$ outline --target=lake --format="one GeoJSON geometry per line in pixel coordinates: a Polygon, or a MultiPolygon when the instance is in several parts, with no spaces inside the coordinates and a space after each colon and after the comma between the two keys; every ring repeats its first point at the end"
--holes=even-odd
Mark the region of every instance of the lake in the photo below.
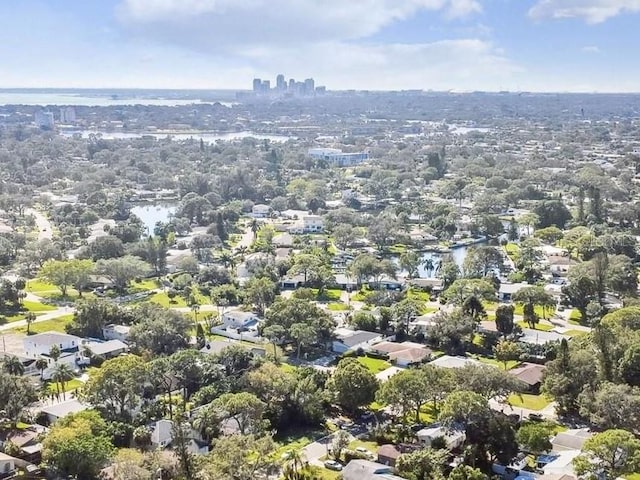
{"type": "Polygon", "coordinates": [[[131,208],[131,213],[141,219],[146,229],[145,234],[152,235],[157,222],[168,222],[170,218],[175,212],[177,207],[169,205],[162,205],[144,204],[142,205],[137,205],[131,208]]]}
{"type": "MultiPolygon", "coordinates": [[[[421,264],[418,270],[420,278],[436,278],[436,270],[440,262],[445,255],[451,255],[457,265],[461,270],[464,261],[470,248],[485,245],[486,241],[484,242],[476,243],[472,245],[465,245],[453,248],[452,248],[450,252],[443,254],[435,252],[423,252],[421,255],[421,264]],[[431,259],[433,262],[434,270],[428,272],[425,268],[424,263],[427,259],[431,259]]],[[[392,259],[396,264],[399,264],[399,256],[393,256],[392,259]]]]}
{"type": "Polygon", "coordinates": [[[81,130],[77,131],[69,131],[61,132],[61,135],[69,137],[79,134],[84,138],[88,138],[91,135],[98,135],[107,140],[120,139],[132,139],[150,136],[160,139],[165,139],[169,137],[173,140],[177,141],[193,139],[198,141],[202,139],[206,143],[214,143],[219,140],[222,141],[228,141],[239,140],[245,138],[255,138],[259,140],[267,140],[277,143],[285,142],[296,137],[275,135],[259,134],[253,132],[247,131],[223,133],[179,133],[175,134],[159,133],[139,133],[109,132],[86,130],[81,130]]]}

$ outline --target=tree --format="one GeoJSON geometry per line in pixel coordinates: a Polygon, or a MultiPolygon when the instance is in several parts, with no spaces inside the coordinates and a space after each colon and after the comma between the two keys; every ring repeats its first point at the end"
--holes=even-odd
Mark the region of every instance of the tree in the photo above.
{"type": "Polygon", "coordinates": [[[48,260],[42,267],[38,275],[45,281],[55,285],[60,289],[62,296],[66,296],[68,287],[73,284],[75,277],[74,269],[70,261],[66,260],[48,260]]]}
{"type": "Polygon", "coordinates": [[[465,258],[463,265],[463,272],[465,277],[470,278],[482,278],[497,270],[502,270],[504,261],[502,254],[496,247],[485,246],[470,249],[465,258]]]}
{"type": "Polygon", "coordinates": [[[91,275],[93,274],[95,267],[93,261],[86,259],[72,259],[68,261],[72,272],[71,279],[72,285],[78,292],[79,297],[82,297],[82,292],[89,284],[91,280],[91,275]]]}
{"type": "Polygon", "coordinates": [[[297,357],[299,360],[302,346],[305,345],[309,345],[315,341],[317,337],[316,332],[313,326],[305,323],[296,323],[291,326],[289,333],[292,339],[295,343],[297,347],[297,357]]]}
{"type": "Polygon", "coordinates": [[[245,297],[247,301],[254,305],[259,314],[264,314],[265,310],[273,303],[276,297],[276,283],[265,277],[254,277],[249,279],[244,286],[245,290],[245,297]]]}
{"type": "Polygon", "coordinates": [[[495,315],[495,319],[496,327],[497,331],[501,333],[505,337],[509,335],[513,332],[514,328],[514,305],[500,305],[496,308],[495,315]]]}
{"type": "Polygon", "coordinates": [[[487,365],[468,364],[460,368],[455,369],[452,373],[453,378],[451,381],[458,389],[473,392],[482,395],[485,399],[499,398],[506,399],[511,393],[522,390],[523,385],[519,380],[503,370],[487,365]]]}
{"type": "Polygon", "coordinates": [[[270,340],[273,345],[274,351],[274,360],[277,360],[277,345],[285,338],[287,333],[284,327],[280,325],[271,325],[271,326],[264,328],[262,332],[262,336],[270,340]]]}
{"type": "Polygon", "coordinates": [[[100,368],[92,371],[80,394],[80,398],[102,411],[108,420],[121,420],[125,421],[129,419],[132,411],[140,403],[144,388],[144,384],[141,380],[147,378],[147,366],[142,358],[134,355],[127,355],[118,357],[105,361],[100,368]]]}
{"type": "MultiPolygon", "coordinates": [[[[535,307],[537,306],[542,308],[544,313],[545,311],[555,308],[556,302],[552,295],[546,292],[543,287],[537,286],[530,286],[521,289],[514,293],[512,299],[517,304],[523,305],[523,313],[525,313],[525,305],[529,313],[530,324],[533,329],[537,321],[532,317],[535,315],[535,307]]],[[[524,321],[528,321],[526,317],[524,321]]]]}
{"type": "Polygon", "coordinates": [[[640,344],[637,343],[630,346],[624,353],[619,365],[619,373],[621,378],[628,384],[632,386],[640,387],[640,344]]]}
{"type": "Polygon", "coordinates": [[[325,311],[321,309],[312,301],[295,298],[280,299],[275,302],[266,313],[266,317],[263,323],[263,330],[272,325],[279,325],[284,328],[286,332],[286,336],[282,341],[293,341],[291,334],[291,327],[295,324],[302,324],[311,325],[314,329],[316,333],[316,341],[324,345],[331,340],[335,326],[335,322],[331,316],[325,311]]]}
{"type": "Polygon", "coordinates": [[[96,238],[89,246],[89,251],[92,258],[95,261],[102,259],[110,259],[122,257],[125,251],[123,242],[117,237],[113,235],[104,235],[96,238]]]}
{"type": "Polygon", "coordinates": [[[0,405],[2,406],[3,416],[11,421],[14,426],[25,408],[39,398],[38,397],[31,380],[25,377],[8,374],[4,368],[0,372],[0,405]]]}
{"type": "Polygon", "coordinates": [[[40,371],[40,378],[42,381],[43,377],[43,374],[44,370],[48,368],[48,361],[42,357],[37,359],[35,363],[35,367],[40,371]]]}
{"type": "Polygon", "coordinates": [[[416,422],[420,422],[420,410],[423,405],[432,399],[427,376],[423,370],[419,369],[409,369],[402,371],[388,379],[377,392],[376,398],[378,402],[390,406],[399,412],[404,419],[410,412],[414,412],[416,416],[416,422]]]}
{"type": "Polygon", "coordinates": [[[494,285],[483,279],[457,279],[443,292],[443,298],[448,302],[457,305],[461,305],[469,297],[473,295],[479,299],[484,300],[495,301],[496,297],[496,291],[494,285]]]}
{"type": "Polygon", "coordinates": [[[413,251],[406,251],[400,255],[399,263],[401,269],[407,272],[407,276],[411,279],[419,276],[419,266],[421,265],[422,261],[420,257],[417,252],[413,251]]]}
{"type": "Polygon", "coordinates": [[[204,480],[245,480],[264,479],[278,470],[277,461],[272,454],[277,447],[270,436],[238,435],[229,435],[215,440],[211,452],[204,461],[203,467],[198,473],[198,478],[204,480]]]}
{"type": "Polygon", "coordinates": [[[57,362],[61,355],[61,351],[59,346],[54,344],[50,349],[49,354],[49,355],[54,362],[57,362]]]}
{"type": "Polygon", "coordinates": [[[16,376],[20,376],[24,374],[24,366],[18,357],[14,355],[7,355],[2,361],[2,367],[4,371],[11,375],[16,376]]]}
{"type": "Polygon", "coordinates": [[[43,443],[42,459],[48,469],[63,477],[74,476],[80,480],[90,480],[98,478],[100,470],[104,467],[111,456],[114,449],[109,439],[105,434],[107,428],[106,424],[96,412],[86,411],[75,414],[71,414],[55,423],[50,429],[43,443]]]}
{"type": "Polygon", "coordinates": [[[471,336],[476,328],[477,322],[470,316],[463,313],[460,308],[449,312],[441,311],[435,314],[432,319],[432,324],[427,333],[428,341],[450,354],[454,355],[464,353],[465,349],[465,343],[471,340],[471,336]]]}
{"type": "Polygon", "coordinates": [[[577,475],[588,475],[596,478],[604,472],[605,477],[613,479],[639,471],[640,467],[640,442],[632,433],[622,430],[608,430],[590,437],[584,444],[581,455],[574,460],[574,467],[577,475]]]}
{"type": "Polygon", "coordinates": [[[402,330],[407,333],[410,322],[418,316],[423,308],[423,304],[411,298],[405,298],[391,307],[391,313],[396,325],[396,331],[402,330]]]}
{"type": "Polygon", "coordinates": [[[463,314],[467,315],[473,318],[474,320],[479,321],[486,319],[487,317],[486,311],[480,299],[474,295],[470,295],[472,296],[467,297],[462,304],[462,310],[463,314]]]}
{"type": "Polygon", "coordinates": [[[446,255],[440,262],[437,269],[437,276],[443,280],[443,288],[448,289],[458,278],[460,274],[460,269],[451,255],[446,255]]]}
{"type": "Polygon", "coordinates": [[[543,228],[555,226],[560,229],[564,229],[566,224],[572,217],[568,209],[560,199],[556,199],[552,200],[544,200],[540,202],[534,207],[533,211],[539,218],[538,227],[543,228]]]}
{"type": "Polygon", "coordinates": [[[348,446],[351,441],[351,437],[347,432],[343,430],[339,430],[334,436],[331,446],[331,453],[334,459],[339,461],[342,453],[344,449],[348,447],[348,446]]]}
{"type": "Polygon", "coordinates": [[[354,358],[345,358],[340,361],[329,382],[328,388],[332,391],[338,404],[347,410],[353,412],[362,406],[370,404],[374,400],[375,394],[378,388],[378,382],[374,375],[364,366],[354,358]]]}
{"type": "Polygon", "coordinates": [[[144,277],[149,271],[149,265],[145,262],[131,255],[128,255],[123,257],[104,260],[99,260],[96,265],[96,269],[97,273],[106,277],[111,281],[118,292],[123,294],[132,279],[139,277],[144,277]]]}
{"type": "Polygon", "coordinates": [[[580,414],[602,430],[616,428],[623,429],[634,432],[640,430],[640,389],[622,384],[616,384],[605,382],[598,390],[586,389],[579,395],[578,400],[580,414]]]}
{"type": "Polygon", "coordinates": [[[467,465],[458,465],[450,472],[448,476],[448,480],[488,480],[488,477],[480,470],[476,468],[471,467],[467,465]]]}
{"type": "Polygon", "coordinates": [[[503,363],[505,371],[507,370],[507,366],[509,361],[518,359],[521,353],[521,349],[517,343],[505,340],[501,340],[494,348],[494,354],[497,360],[503,363]]]}
{"type": "Polygon", "coordinates": [[[181,313],[167,309],[153,303],[146,303],[137,307],[133,312],[135,322],[129,333],[129,340],[138,350],[151,352],[156,355],[169,355],[188,346],[190,338],[189,330],[194,326],[191,321],[181,313]]]}
{"type": "Polygon", "coordinates": [[[550,437],[553,433],[553,426],[546,423],[529,422],[522,425],[518,430],[516,434],[516,439],[520,446],[526,451],[532,454],[536,457],[539,455],[552,449],[552,445],[550,441],[550,437]]]}
{"type": "Polygon", "coordinates": [[[450,452],[446,450],[437,450],[430,448],[426,448],[410,453],[403,454],[398,458],[396,467],[399,473],[404,477],[410,480],[444,480],[442,469],[450,452]]]}
{"type": "Polygon", "coordinates": [[[62,390],[63,394],[63,399],[67,400],[66,399],[65,387],[68,382],[74,378],[73,372],[70,367],[66,364],[62,363],[56,363],[53,370],[51,379],[56,383],[56,387],[59,383],[60,387],[58,391],[62,390]]]}
{"type": "Polygon", "coordinates": [[[33,324],[36,319],[36,315],[32,312],[28,312],[25,316],[25,320],[27,327],[27,335],[30,335],[30,330],[31,324],[33,324]]]}
{"type": "Polygon", "coordinates": [[[260,400],[253,394],[246,392],[228,393],[222,395],[217,399],[213,403],[222,413],[236,422],[240,433],[243,435],[250,434],[256,434],[264,430],[265,424],[263,417],[266,408],[266,404],[260,400]]]}
{"type": "Polygon", "coordinates": [[[103,327],[110,324],[129,324],[134,321],[134,317],[131,311],[111,301],[97,298],[99,299],[84,299],[76,303],[75,310],[72,322],[65,327],[67,333],[82,337],[103,338],[103,327]]]}

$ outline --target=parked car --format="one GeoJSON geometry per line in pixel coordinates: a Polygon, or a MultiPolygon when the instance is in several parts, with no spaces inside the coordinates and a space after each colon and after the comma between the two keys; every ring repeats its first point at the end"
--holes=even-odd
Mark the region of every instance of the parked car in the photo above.
{"type": "Polygon", "coordinates": [[[328,460],[324,462],[324,464],[325,468],[336,471],[340,471],[344,468],[341,464],[334,460],[328,460]]]}
{"type": "Polygon", "coordinates": [[[357,452],[367,456],[369,458],[373,458],[374,456],[374,454],[369,450],[363,447],[356,447],[355,450],[357,452]]]}

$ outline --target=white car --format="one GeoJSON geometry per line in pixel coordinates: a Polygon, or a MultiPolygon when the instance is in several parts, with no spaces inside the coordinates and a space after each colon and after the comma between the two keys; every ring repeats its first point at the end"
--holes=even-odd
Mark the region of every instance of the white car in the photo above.
{"type": "Polygon", "coordinates": [[[336,461],[332,460],[328,460],[324,462],[324,466],[328,469],[336,471],[340,471],[344,468],[341,464],[336,461]]]}
{"type": "Polygon", "coordinates": [[[369,450],[363,447],[356,447],[355,450],[357,452],[365,455],[370,458],[373,458],[373,453],[369,450]]]}

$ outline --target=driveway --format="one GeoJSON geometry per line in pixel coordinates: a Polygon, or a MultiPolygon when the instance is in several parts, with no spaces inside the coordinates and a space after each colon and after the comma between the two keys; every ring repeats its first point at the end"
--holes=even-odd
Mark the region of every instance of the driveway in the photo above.
{"type": "MultiPolygon", "coordinates": [[[[331,434],[321,438],[303,448],[303,452],[309,464],[318,466],[324,468],[324,465],[320,458],[327,456],[331,449],[331,445],[337,433],[335,432],[331,434]]],[[[350,441],[354,441],[354,437],[350,435],[350,441]]]]}
{"type": "Polygon", "coordinates": [[[38,228],[38,240],[47,239],[53,239],[52,225],[45,215],[38,211],[32,208],[25,209],[25,214],[34,216],[36,224],[38,228]]]}

